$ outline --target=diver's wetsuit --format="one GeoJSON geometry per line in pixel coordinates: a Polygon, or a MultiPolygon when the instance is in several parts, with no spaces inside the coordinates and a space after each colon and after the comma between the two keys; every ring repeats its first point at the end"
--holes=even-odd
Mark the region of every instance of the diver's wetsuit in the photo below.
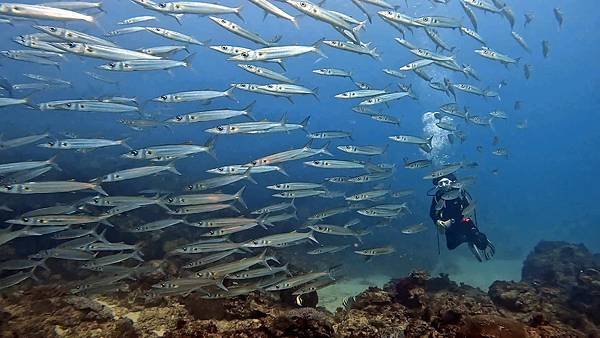
{"type": "Polygon", "coordinates": [[[469,204],[468,198],[463,190],[457,199],[445,201],[445,206],[440,210],[436,212],[436,205],[445,191],[437,191],[432,200],[430,211],[430,216],[435,224],[439,220],[445,221],[449,220],[453,220],[452,224],[445,231],[447,247],[451,251],[463,243],[472,243],[481,250],[484,250],[488,244],[486,235],[479,231],[473,219],[462,216],[462,212],[469,204]]]}

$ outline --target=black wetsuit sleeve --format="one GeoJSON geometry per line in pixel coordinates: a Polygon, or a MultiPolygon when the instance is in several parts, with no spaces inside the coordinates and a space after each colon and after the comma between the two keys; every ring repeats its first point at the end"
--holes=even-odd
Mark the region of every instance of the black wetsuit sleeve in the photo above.
{"type": "Polygon", "coordinates": [[[432,200],[430,210],[430,216],[432,220],[435,223],[439,218],[436,209],[436,197],[433,197],[432,200]]]}

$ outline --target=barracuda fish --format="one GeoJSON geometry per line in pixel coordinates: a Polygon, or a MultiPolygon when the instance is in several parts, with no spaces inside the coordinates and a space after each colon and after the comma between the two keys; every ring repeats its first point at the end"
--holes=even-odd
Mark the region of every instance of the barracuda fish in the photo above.
{"type": "Polygon", "coordinates": [[[400,99],[404,97],[409,96],[408,92],[401,91],[399,92],[393,92],[380,95],[367,99],[359,103],[359,106],[368,106],[375,105],[383,103],[388,104],[388,102],[400,99]]]}
{"type": "Polygon", "coordinates": [[[241,248],[243,243],[236,243],[224,241],[220,241],[218,242],[205,242],[195,243],[180,247],[174,250],[173,253],[180,254],[194,254],[216,252],[220,252],[232,250],[241,248]]]}
{"type": "Polygon", "coordinates": [[[278,166],[267,165],[261,166],[232,165],[228,166],[224,166],[208,170],[205,172],[223,175],[234,175],[247,172],[247,170],[250,170],[250,173],[262,173],[274,171],[277,171],[286,176],[289,176],[284,169],[278,166]]]}
{"type": "Polygon", "coordinates": [[[131,149],[126,143],[127,139],[119,140],[93,139],[63,139],[61,140],[57,140],[51,141],[44,143],[38,144],[38,147],[54,149],[69,150],[73,149],[78,150],[87,150],[113,146],[121,146],[126,148],[131,149]]]}
{"type": "Polygon", "coordinates": [[[162,28],[156,27],[144,27],[147,31],[157,35],[172,40],[192,44],[203,46],[206,44],[200,41],[193,37],[179,32],[162,28]]]}
{"type": "Polygon", "coordinates": [[[364,163],[353,161],[340,160],[330,159],[324,160],[316,160],[312,161],[304,162],[305,165],[318,168],[335,169],[364,169],[368,166],[364,163]]]}
{"type": "MultiPolygon", "coordinates": [[[[96,223],[104,223],[111,224],[106,221],[110,216],[104,215],[98,216],[94,216],[79,214],[73,215],[45,215],[25,216],[7,221],[5,222],[12,224],[42,226],[50,225],[55,226],[96,223]]],[[[84,234],[91,234],[91,232],[84,234]]]]}
{"type": "Polygon", "coordinates": [[[49,26],[33,25],[32,27],[43,32],[47,34],[58,38],[65,41],[95,45],[99,45],[113,47],[119,48],[117,45],[109,41],[84,33],[64,28],[57,27],[53,26],[49,26]]]}
{"type": "Polygon", "coordinates": [[[386,150],[387,146],[385,148],[379,147],[372,145],[361,146],[347,145],[336,146],[339,150],[350,154],[354,154],[372,156],[379,155],[383,154],[386,150]]]}
{"type": "Polygon", "coordinates": [[[407,64],[401,67],[400,66],[400,70],[405,71],[410,71],[418,69],[429,65],[435,62],[433,61],[435,60],[427,59],[421,59],[423,60],[418,60],[407,64]]]}
{"type": "Polygon", "coordinates": [[[39,41],[29,38],[25,36],[18,36],[14,38],[13,37],[13,41],[19,44],[30,48],[37,49],[50,52],[59,53],[64,53],[63,50],[53,46],[51,43],[43,41],[39,41]]]}
{"type": "Polygon", "coordinates": [[[454,56],[446,56],[434,53],[428,50],[420,48],[416,48],[418,49],[411,49],[410,52],[422,58],[437,61],[450,61],[454,60],[454,56]]]}
{"type": "Polygon", "coordinates": [[[43,167],[50,166],[60,171],[61,171],[60,167],[55,162],[56,157],[53,157],[48,160],[44,161],[15,162],[12,163],[0,164],[0,174],[3,174],[27,170],[35,169],[43,167]]]}
{"type": "Polygon", "coordinates": [[[307,239],[316,243],[316,245],[320,243],[315,239],[312,231],[305,233],[294,231],[291,232],[271,235],[248,241],[242,244],[242,247],[252,248],[271,247],[279,247],[286,246],[287,244],[307,239]]]}
{"type": "Polygon", "coordinates": [[[461,34],[466,34],[466,35],[471,37],[484,45],[486,45],[486,43],[484,39],[474,30],[472,30],[466,27],[460,27],[460,30],[461,34]]]}
{"type": "Polygon", "coordinates": [[[272,269],[267,262],[271,260],[279,263],[276,257],[267,254],[266,250],[259,255],[252,257],[243,258],[239,260],[228,263],[225,263],[213,266],[197,272],[193,275],[197,278],[202,278],[218,280],[217,285],[221,288],[227,290],[223,284],[223,279],[228,277],[227,276],[236,272],[245,270],[255,265],[263,265],[268,269],[272,269]]]}
{"type": "Polygon", "coordinates": [[[332,271],[328,271],[326,272],[321,272],[307,273],[292,277],[285,280],[277,283],[264,289],[266,291],[276,291],[285,290],[299,286],[321,278],[328,277],[334,280],[332,271]]]}
{"type": "Polygon", "coordinates": [[[323,194],[327,192],[326,190],[320,189],[302,189],[300,190],[296,190],[284,191],[280,193],[273,194],[272,196],[274,197],[290,199],[310,197],[314,196],[318,196],[323,194]]]}
{"type": "Polygon", "coordinates": [[[315,249],[307,252],[307,254],[312,255],[326,254],[328,253],[330,254],[340,252],[346,249],[352,245],[344,245],[342,246],[326,246],[315,249]]]}
{"type": "Polygon", "coordinates": [[[103,59],[113,61],[122,61],[144,59],[148,59],[157,60],[162,58],[131,50],[121,48],[92,44],[69,42],[64,43],[52,43],[52,45],[67,52],[87,57],[103,59]]]}
{"type": "Polygon", "coordinates": [[[506,66],[509,64],[514,64],[519,62],[520,58],[518,58],[514,59],[506,55],[493,51],[493,50],[486,47],[482,47],[481,49],[475,50],[475,52],[485,58],[492,60],[497,61],[505,65],[506,66]]]}
{"type": "Polygon", "coordinates": [[[241,37],[256,43],[267,47],[271,47],[276,46],[278,41],[281,39],[281,36],[275,36],[272,40],[268,41],[264,39],[257,34],[249,31],[234,23],[225,19],[212,16],[208,17],[218,25],[235,34],[241,37]]]}
{"type": "Polygon", "coordinates": [[[529,80],[532,74],[533,70],[533,66],[528,64],[525,64],[523,67],[524,75],[527,80],[529,80]]]}
{"type": "Polygon", "coordinates": [[[230,256],[235,253],[242,253],[242,251],[238,249],[233,249],[231,250],[225,251],[206,256],[196,260],[189,262],[182,266],[183,269],[192,269],[201,267],[212,263],[217,262],[225,258],[230,256]]]}
{"type": "Polygon", "coordinates": [[[30,270],[32,271],[26,272],[20,271],[20,272],[10,275],[1,279],[0,280],[0,290],[6,289],[19,284],[26,280],[30,278],[36,280],[38,280],[36,276],[33,273],[34,269],[30,270]]]}
{"type": "Polygon", "coordinates": [[[267,0],[248,0],[252,3],[260,8],[265,12],[264,16],[266,17],[269,13],[275,16],[289,21],[293,23],[296,28],[300,28],[299,27],[296,17],[292,16],[273,4],[267,0]]]}
{"type": "Polygon", "coordinates": [[[335,28],[349,33],[349,37],[354,41],[361,41],[354,29],[341,15],[325,9],[313,3],[306,1],[285,0],[286,3],[304,14],[309,16],[317,20],[331,25],[335,28]]]}
{"type": "Polygon", "coordinates": [[[258,184],[251,176],[250,167],[242,174],[229,175],[207,179],[195,183],[187,186],[185,189],[187,191],[203,191],[212,189],[224,186],[243,180],[248,180],[254,184],[258,184]]]}
{"type": "Polygon", "coordinates": [[[194,154],[206,152],[207,153],[214,157],[214,152],[213,154],[216,139],[213,137],[208,140],[205,145],[182,144],[174,145],[167,145],[155,146],[134,150],[120,156],[124,158],[142,160],[155,159],[166,156],[179,157],[186,157],[194,154]]]}
{"type": "Polygon", "coordinates": [[[10,139],[8,140],[3,140],[2,135],[0,135],[0,150],[5,150],[14,148],[27,145],[38,141],[50,137],[50,133],[44,133],[42,134],[30,135],[28,136],[10,139]]]}
{"type": "Polygon", "coordinates": [[[351,210],[349,207],[345,206],[343,207],[334,208],[315,213],[307,219],[313,221],[318,220],[322,220],[330,217],[348,212],[351,210]]]}
{"type": "Polygon", "coordinates": [[[294,149],[277,153],[260,158],[252,161],[246,164],[246,166],[251,167],[263,166],[275,164],[293,160],[297,160],[302,159],[321,154],[326,154],[332,156],[332,154],[327,150],[328,144],[321,148],[315,149],[310,148],[312,141],[311,139],[304,147],[298,149],[294,149]]]}
{"type": "Polygon", "coordinates": [[[266,68],[261,67],[248,64],[238,64],[238,68],[239,67],[251,73],[265,78],[274,80],[285,83],[294,84],[295,80],[290,79],[284,75],[271,70],[266,68]]]}
{"type": "Polygon", "coordinates": [[[564,23],[564,15],[561,9],[559,8],[554,8],[553,11],[555,18],[557,21],[559,25],[559,30],[562,29],[563,21],[564,23]]]}
{"type": "Polygon", "coordinates": [[[350,99],[363,98],[377,96],[382,95],[388,93],[384,90],[364,89],[359,90],[346,92],[345,92],[335,95],[335,98],[342,99],[350,99]]]}
{"type": "Polygon", "coordinates": [[[182,219],[163,219],[165,220],[160,220],[140,225],[137,226],[129,230],[129,232],[136,233],[148,232],[160,230],[182,223],[188,223],[182,219]]]}
{"type": "Polygon", "coordinates": [[[94,2],[72,1],[62,1],[58,2],[49,2],[40,4],[43,6],[62,9],[74,11],[79,11],[93,9],[97,9],[104,12],[102,6],[102,2],[94,2]]]}
{"type": "Polygon", "coordinates": [[[257,210],[251,212],[251,214],[256,215],[263,215],[272,213],[285,210],[289,208],[294,208],[292,209],[296,210],[296,208],[294,204],[294,199],[291,200],[293,201],[279,203],[267,206],[257,210]]]}
{"type": "MultiPolygon", "coordinates": [[[[134,250],[139,250],[140,246],[139,244],[133,245],[122,243],[111,243],[106,241],[102,241],[104,242],[91,243],[83,247],[82,248],[86,251],[115,251],[134,250]]],[[[99,270],[97,266],[92,270],[99,270]]],[[[106,269],[101,271],[105,271],[106,269]]]]}
{"type": "Polygon", "coordinates": [[[306,190],[307,189],[320,189],[325,187],[322,184],[302,182],[289,182],[287,183],[281,183],[273,185],[268,186],[265,188],[278,191],[306,190]]]}
{"type": "Polygon", "coordinates": [[[192,60],[195,56],[195,54],[191,54],[182,61],[170,60],[132,60],[116,62],[112,62],[108,64],[97,66],[97,68],[109,71],[131,72],[136,71],[145,71],[168,70],[175,68],[182,67],[190,68],[192,65],[192,60]]]}
{"type": "Polygon", "coordinates": [[[0,6],[0,14],[10,17],[16,17],[45,20],[68,21],[84,21],[90,23],[96,23],[95,17],[60,8],[56,8],[40,5],[33,5],[17,3],[2,3],[0,6]]]}
{"type": "Polygon", "coordinates": [[[154,16],[137,16],[135,17],[129,18],[118,22],[117,24],[120,25],[127,25],[139,23],[149,21],[158,21],[158,19],[154,16]]]}
{"type": "Polygon", "coordinates": [[[408,27],[423,27],[423,23],[417,22],[415,18],[409,16],[399,12],[391,11],[379,11],[378,14],[381,17],[385,19],[402,25],[408,27]]]}
{"type": "Polygon", "coordinates": [[[368,55],[375,59],[380,59],[380,55],[377,53],[376,48],[370,48],[369,45],[371,44],[357,44],[353,43],[334,40],[325,40],[321,42],[333,48],[334,48],[355,53],[360,54],[368,55]]]}
{"type": "Polygon", "coordinates": [[[166,205],[173,206],[178,206],[195,205],[206,204],[219,203],[231,201],[238,201],[243,207],[247,208],[246,204],[243,199],[242,195],[246,187],[242,187],[237,193],[233,194],[214,193],[208,194],[183,195],[167,197],[162,200],[166,205]]]}
{"type": "Polygon", "coordinates": [[[486,12],[489,12],[499,14],[500,10],[495,7],[494,5],[487,2],[483,0],[461,0],[461,2],[463,2],[475,8],[481,9],[482,10],[486,12]]]}
{"type": "MultiPolygon", "coordinates": [[[[32,272],[39,267],[43,268],[48,271],[50,270],[45,263],[45,259],[40,260],[22,259],[12,259],[7,261],[0,263],[0,271],[11,271],[20,270],[31,269],[32,272]]],[[[0,281],[0,285],[2,284],[0,281]]]]}
{"type": "Polygon", "coordinates": [[[269,276],[277,274],[283,272],[289,275],[291,275],[288,268],[289,264],[285,264],[284,266],[278,267],[261,268],[238,272],[226,275],[228,279],[237,280],[249,279],[269,276]]]}
{"type": "Polygon", "coordinates": [[[454,51],[455,47],[451,47],[444,41],[442,39],[437,30],[428,27],[424,27],[424,29],[426,33],[429,37],[436,45],[436,50],[439,49],[447,51],[452,52],[454,51]]]}
{"type": "Polygon", "coordinates": [[[408,169],[420,169],[428,167],[432,165],[432,161],[430,160],[422,160],[408,161],[405,157],[404,162],[404,167],[408,169]]]}
{"type": "Polygon", "coordinates": [[[361,201],[370,200],[374,200],[387,195],[392,191],[388,190],[372,190],[370,191],[363,192],[356,194],[352,195],[345,198],[346,201],[356,202],[361,201]]]}
{"type": "Polygon", "coordinates": [[[182,46],[175,45],[171,46],[161,46],[145,48],[138,49],[137,51],[147,54],[159,57],[167,57],[173,54],[183,50],[187,51],[189,53],[187,46],[182,46]]]}
{"type": "Polygon", "coordinates": [[[52,105],[52,109],[57,110],[82,111],[80,112],[99,112],[116,113],[139,112],[139,107],[135,106],[128,105],[116,103],[98,101],[90,100],[74,100],[64,103],[56,103],[56,102],[52,105]]]}
{"type": "MultiPolygon", "coordinates": [[[[62,58],[64,55],[55,53],[43,51],[27,50],[20,51],[14,50],[9,51],[0,51],[0,53],[4,56],[14,60],[33,63],[41,65],[45,65],[54,66],[60,69],[60,64],[57,62],[49,59],[50,57],[57,56],[62,58]]],[[[0,100],[0,107],[4,106],[0,100]]],[[[4,100],[10,100],[8,99],[0,98],[4,100]]]]}
{"type": "Polygon", "coordinates": [[[366,233],[358,232],[346,227],[333,225],[321,224],[314,225],[308,225],[308,228],[316,232],[326,234],[338,236],[351,236],[355,237],[358,241],[362,243],[361,235],[362,236],[366,235],[366,233]]]}
{"type": "MultiPolygon", "coordinates": [[[[257,226],[257,223],[247,223],[249,224],[231,226],[227,226],[216,229],[214,229],[200,235],[202,237],[216,237],[227,236],[236,233],[251,229],[257,226]]],[[[267,228],[263,226],[264,230],[267,228]]]]}
{"type": "Polygon", "coordinates": [[[236,7],[229,7],[221,5],[202,2],[170,2],[168,3],[161,3],[158,5],[162,12],[165,12],[177,14],[193,14],[204,15],[227,14],[233,14],[239,17],[243,22],[244,20],[241,14],[242,6],[236,7]]]}
{"type": "MultiPolygon", "coordinates": [[[[239,47],[226,45],[220,45],[216,46],[209,46],[210,49],[214,50],[227,55],[234,56],[239,55],[246,52],[248,57],[253,50],[248,48],[239,47]]],[[[274,58],[276,59],[264,60],[262,62],[268,62],[277,63],[284,71],[286,70],[282,59],[274,58]]]]}
{"type": "Polygon", "coordinates": [[[524,49],[528,52],[530,52],[530,49],[524,38],[521,35],[514,31],[511,32],[511,33],[513,37],[518,44],[524,49]]]}
{"type": "Polygon", "coordinates": [[[397,136],[393,136],[387,137],[390,139],[397,142],[411,144],[415,144],[419,145],[423,144],[431,146],[431,141],[432,143],[433,136],[430,137],[426,139],[419,137],[407,135],[395,135],[397,136]]]}
{"type": "Polygon", "coordinates": [[[348,78],[352,80],[352,73],[341,69],[329,68],[323,68],[319,69],[316,69],[312,71],[312,73],[326,76],[337,77],[344,77],[348,78]]]}
{"type": "Polygon", "coordinates": [[[325,54],[323,54],[319,48],[323,41],[321,39],[311,46],[284,46],[270,47],[253,50],[243,50],[229,58],[228,60],[233,61],[251,62],[260,61],[273,61],[278,60],[281,65],[281,59],[283,59],[298,56],[309,53],[318,53],[321,57],[326,58],[325,54]]]}
{"type": "Polygon", "coordinates": [[[168,103],[178,103],[200,101],[210,101],[214,99],[222,97],[226,97],[232,100],[238,102],[233,95],[233,91],[236,87],[232,87],[227,90],[222,92],[209,90],[203,91],[193,91],[181,92],[169,94],[165,94],[158,97],[151,99],[155,102],[168,103]]]}
{"type": "Polygon", "coordinates": [[[239,213],[239,211],[233,204],[219,203],[215,203],[217,204],[212,204],[190,205],[178,208],[168,212],[171,215],[187,215],[203,213],[207,213],[220,210],[229,209],[239,213]]]}
{"type": "Polygon", "coordinates": [[[386,246],[388,247],[382,247],[366,249],[363,250],[353,251],[357,254],[364,256],[366,256],[366,260],[368,260],[373,257],[376,256],[387,255],[391,254],[395,252],[394,248],[390,246],[386,246]]]}
{"type": "Polygon", "coordinates": [[[549,41],[545,40],[543,40],[542,43],[542,50],[544,58],[547,58],[550,52],[550,45],[549,41]]]}
{"type": "Polygon", "coordinates": [[[437,170],[432,172],[432,173],[423,177],[423,179],[429,180],[439,178],[456,172],[463,167],[463,166],[462,162],[458,164],[450,165],[437,170]]]}
{"type": "Polygon", "coordinates": [[[414,225],[403,228],[401,231],[404,234],[414,234],[422,232],[426,230],[427,230],[427,226],[423,223],[419,223],[414,225]]]}
{"type": "Polygon", "coordinates": [[[452,87],[464,92],[481,96],[485,96],[485,91],[475,86],[467,84],[460,83],[458,84],[453,84],[452,87]]]}
{"type": "Polygon", "coordinates": [[[273,93],[279,95],[313,95],[318,101],[317,89],[313,90],[307,88],[299,85],[291,84],[286,84],[280,83],[282,84],[271,84],[258,86],[259,90],[267,94],[271,94],[273,93]]]}
{"type": "Polygon", "coordinates": [[[406,74],[405,76],[402,72],[392,69],[385,68],[387,69],[383,69],[382,71],[387,74],[401,79],[406,78],[406,74]]]}
{"type": "Polygon", "coordinates": [[[353,177],[348,179],[348,182],[353,183],[367,183],[379,181],[387,179],[393,176],[392,172],[388,173],[370,174],[369,174],[353,177]]]}
{"type": "MultiPolygon", "coordinates": [[[[146,31],[146,27],[134,26],[130,27],[127,27],[114,30],[110,31],[105,34],[105,36],[110,36],[110,37],[114,36],[118,36],[135,33],[139,32],[146,31]]],[[[145,53],[148,54],[150,53],[145,53]]]]}
{"type": "Polygon", "coordinates": [[[508,119],[508,116],[506,112],[498,110],[493,110],[495,111],[490,112],[489,115],[495,118],[504,119],[508,119]]]}
{"type": "Polygon", "coordinates": [[[35,169],[20,171],[11,174],[3,177],[0,180],[0,185],[11,185],[28,182],[40,176],[53,169],[54,168],[50,166],[46,166],[35,169]]]}
{"type": "Polygon", "coordinates": [[[130,253],[122,253],[111,255],[93,259],[81,265],[81,267],[87,269],[96,268],[102,266],[110,265],[119,263],[125,261],[129,259],[134,259],[141,262],[145,262],[141,256],[139,251],[135,251],[130,253]]]}
{"type": "Polygon", "coordinates": [[[98,180],[102,182],[116,182],[138,178],[153,175],[160,173],[164,171],[168,171],[172,173],[178,175],[182,175],[175,167],[173,163],[164,166],[148,166],[129,169],[114,172],[101,177],[98,180]]]}
{"type": "Polygon", "coordinates": [[[459,2],[465,13],[469,19],[472,25],[474,30],[477,31],[478,29],[478,25],[476,16],[472,9],[462,0],[459,0],[459,2]]]}
{"type": "Polygon", "coordinates": [[[415,18],[414,21],[424,26],[432,27],[447,28],[451,28],[453,29],[461,27],[460,22],[456,19],[448,17],[440,16],[422,16],[424,17],[415,18]]]}

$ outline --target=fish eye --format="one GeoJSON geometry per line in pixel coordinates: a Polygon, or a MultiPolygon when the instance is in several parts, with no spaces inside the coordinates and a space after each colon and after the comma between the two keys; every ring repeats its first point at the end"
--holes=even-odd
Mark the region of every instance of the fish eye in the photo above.
{"type": "Polygon", "coordinates": [[[224,171],[224,168],[218,168],[219,171],[222,172],[224,171]]]}
{"type": "Polygon", "coordinates": [[[71,103],[67,103],[66,106],[67,107],[69,108],[73,106],[72,105],[71,103]]]}
{"type": "Polygon", "coordinates": [[[68,143],[67,142],[63,142],[62,145],[63,147],[67,147],[68,145],[68,143]]]}
{"type": "Polygon", "coordinates": [[[25,222],[29,222],[29,218],[23,218],[22,220],[25,222]]]}
{"type": "Polygon", "coordinates": [[[166,4],[165,3],[161,3],[160,2],[159,7],[164,8],[166,8],[166,4]]]}
{"type": "Polygon", "coordinates": [[[160,99],[166,101],[167,100],[167,96],[165,95],[164,95],[160,97],[160,99]]]}
{"type": "Polygon", "coordinates": [[[50,146],[54,146],[55,143],[53,142],[48,142],[49,147],[50,146]]]}
{"type": "Polygon", "coordinates": [[[189,185],[187,186],[188,190],[192,190],[193,189],[193,185],[189,185]]]}
{"type": "Polygon", "coordinates": [[[321,161],[313,161],[313,164],[318,165],[320,162],[321,161]]]}
{"type": "Polygon", "coordinates": [[[134,156],[136,156],[140,153],[136,150],[132,150],[134,151],[131,151],[131,154],[134,156]]]}
{"type": "Polygon", "coordinates": [[[224,50],[228,50],[228,47],[226,46],[221,46],[221,49],[224,50]]]}
{"type": "Polygon", "coordinates": [[[217,130],[222,131],[225,129],[221,126],[219,126],[218,125],[217,130]]]}
{"type": "Polygon", "coordinates": [[[148,155],[152,155],[154,153],[150,150],[146,150],[148,151],[146,152],[148,155]]]}
{"type": "Polygon", "coordinates": [[[249,57],[249,53],[247,52],[243,52],[240,54],[244,57],[249,57]]]}
{"type": "Polygon", "coordinates": [[[219,20],[221,21],[221,23],[225,24],[226,22],[227,21],[223,19],[219,20]]]}
{"type": "Polygon", "coordinates": [[[111,68],[115,68],[116,67],[116,63],[109,63],[109,65],[111,68]]]}
{"type": "Polygon", "coordinates": [[[14,188],[12,186],[8,185],[4,187],[6,188],[5,189],[8,191],[12,190],[14,188]]]}
{"type": "Polygon", "coordinates": [[[176,119],[177,121],[181,121],[183,118],[181,116],[177,116],[176,119]]]}
{"type": "Polygon", "coordinates": [[[50,27],[50,31],[55,32],[57,31],[57,28],[53,27],[50,27]]]}

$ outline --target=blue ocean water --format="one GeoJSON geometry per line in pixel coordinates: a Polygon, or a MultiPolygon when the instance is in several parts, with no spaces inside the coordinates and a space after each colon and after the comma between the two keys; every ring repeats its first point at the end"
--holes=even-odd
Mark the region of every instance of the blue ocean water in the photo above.
{"type": "MultiPolygon", "coordinates": [[[[372,233],[354,246],[358,249],[391,245],[397,253],[355,267],[356,271],[380,271],[392,276],[419,266],[432,267],[438,257],[435,231],[428,214],[431,199],[426,194],[432,183],[421,178],[432,168],[413,171],[403,168],[403,158],[416,159],[428,157],[416,146],[391,142],[387,137],[396,134],[427,136],[435,130],[433,157],[436,166],[457,161],[477,161],[478,168],[461,170],[457,176],[477,176],[477,183],[468,189],[476,201],[479,226],[497,246],[497,258],[522,257],[542,238],[584,242],[593,252],[600,249],[600,232],[594,224],[600,213],[595,175],[600,165],[597,148],[600,143],[597,122],[599,69],[595,61],[600,57],[597,14],[593,2],[539,1],[509,2],[517,18],[515,28],[533,49],[529,54],[512,39],[510,26],[503,16],[478,12],[479,32],[493,49],[521,59],[520,64],[506,67],[472,53],[481,44],[453,29],[438,29],[443,39],[455,48],[458,62],[472,65],[479,73],[481,82],[442,68],[430,67],[427,72],[440,82],[445,76],[455,83],[463,82],[498,91],[500,99],[457,93],[457,103],[482,116],[495,109],[508,112],[508,120],[494,120],[494,130],[452,119],[467,136],[465,143],[449,144],[431,124],[424,124],[424,113],[438,111],[440,105],[453,101],[446,94],[432,90],[426,82],[410,72],[402,81],[383,73],[382,68],[397,68],[418,58],[393,40],[400,33],[376,16],[377,7],[368,6],[374,20],[360,36],[381,54],[381,60],[321,46],[325,59],[313,53],[285,60],[286,75],[307,88],[318,88],[318,100],[311,96],[294,97],[293,101],[235,90],[235,99],[220,98],[208,103],[159,104],[148,100],[163,94],[189,90],[227,90],[232,83],[272,83],[241,70],[226,57],[205,47],[190,45],[189,50],[196,54],[192,69],[181,68],[166,72],[112,74],[94,68],[107,62],[71,55],[57,68],[2,59],[0,73],[12,83],[30,82],[22,73],[38,73],[71,81],[74,88],[51,90],[31,94],[32,103],[116,95],[139,98],[144,114],[161,121],[179,114],[213,108],[242,108],[254,101],[253,118],[278,121],[284,114],[289,122],[299,122],[310,115],[309,131],[340,130],[352,132],[352,140],[333,140],[329,148],[337,159],[367,159],[338,152],[334,147],[343,144],[390,145],[385,154],[371,159],[375,163],[396,163],[395,175],[383,184],[393,190],[414,189],[415,194],[405,198],[413,213],[393,221],[389,228],[375,228],[373,219],[361,218],[372,233]],[[401,120],[400,126],[379,123],[351,110],[358,102],[333,99],[333,95],[356,88],[348,78],[323,77],[312,73],[312,69],[329,67],[351,71],[354,79],[394,91],[397,83],[411,85],[419,100],[405,98],[376,108],[401,120]],[[398,230],[421,221],[430,226],[427,232],[405,236],[398,230]],[[507,158],[492,155],[494,135],[509,152],[507,158]],[[89,78],[84,71],[92,71],[119,82],[116,86],[89,78]],[[559,6],[566,18],[560,31],[552,10],[559,6]],[[523,76],[522,64],[532,64],[534,73],[528,81],[523,76]],[[549,40],[551,48],[548,58],[542,56],[541,40],[549,40]],[[535,13],[535,20],[523,29],[523,13],[535,13]],[[516,129],[516,123],[527,120],[527,129],[516,129]],[[514,101],[523,101],[521,110],[514,111],[514,101]]],[[[124,117],[114,114],[35,110],[24,107],[13,107],[0,110],[0,129],[5,139],[48,131],[57,138],[65,131],[86,138],[128,139],[128,144],[135,149],[152,145],[186,143],[202,144],[211,136],[203,130],[229,121],[133,131],[117,122],[124,117]]],[[[131,195],[142,189],[182,190],[186,185],[211,176],[204,171],[224,165],[246,163],[261,156],[303,146],[308,140],[303,131],[258,135],[227,135],[217,138],[216,159],[202,154],[175,162],[182,176],[167,174],[104,186],[111,195],[131,195]]],[[[88,153],[56,152],[31,145],[1,152],[1,163],[47,159],[55,154],[63,171],[49,173],[43,178],[87,181],[114,171],[134,167],[141,163],[118,158],[125,151],[117,146],[88,153]]],[[[281,45],[309,45],[323,38],[344,40],[333,28],[305,16],[299,19],[300,29],[271,15],[264,20],[262,11],[246,1],[220,1],[227,6],[243,5],[244,22],[231,15],[223,16],[268,39],[281,34],[281,45]]],[[[277,173],[255,174],[258,185],[248,184],[244,195],[250,211],[275,202],[264,186],[286,181],[322,181],[326,176],[354,176],[363,172],[309,168],[300,161],[282,164],[290,178],[277,173]]],[[[211,45],[258,46],[222,29],[206,17],[186,16],[180,26],[173,18],[157,14],[159,21],[147,24],[183,32],[211,45]]],[[[98,25],[67,23],[68,28],[96,35],[117,28],[116,22],[136,15],[155,15],[131,2],[106,0],[98,25]]],[[[408,1],[409,7],[399,1],[400,11],[410,16],[441,15],[459,18],[465,27],[470,25],[457,0],[445,5],[434,5],[426,0],[408,1]]],[[[299,220],[269,231],[292,231],[316,211],[346,205],[342,199],[309,198],[296,200],[299,220]]],[[[16,215],[34,208],[75,200],[79,197],[66,194],[47,196],[1,196],[14,211],[16,215]]],[[[121,46],[131,49],[170,44],[168,40],[143,32],[110,39],[121,46]]],[[[17,22],[14,27],[4,25],[0,31],[1,50],[21,48],[10,40],[17,35],[37,32],[29,22],[17,22]]],[[[328,0],[323,6],[363,19],[363,15],[349,0],[328,0]]],[[[434,50],[434,45],[421,29],[415,29],[414,34],[407,31],[405,38],[418,46],[434,50]]],[[[329,185],[331,190],[343,191],[348,195],[366,189],[358,186],[329,185]]],[[[356,243],[352,241],[316,235],[323,244],[356,243]]],[[[363,259],[347,251],[343,259],[351,268],[363,259]]],[[[347,214],[331,218],[332,223],[341,225],[356,216],[347,214]]],[[[470,255],[464,247],[448,254],[442,239],[442,255],[470,255]]],[[[268,233],[257,228],[241,237],[247,239],[268,233]]],[[[240,188],[240,183],[222,190],[232,194],[240,188]]],[[[36,238],[40,248],[54,243],[36,238]]],[[[149,222],[157,215],[137,215],[149,222]]],[[[166,236],[178,238],[178,231],[169,231],[166,236]]],[[[171,58],[183,59],[184,52],[171,58]]],[[[298,13],[282,4],[289,13],[298,13]]],[[[280,72],[276,65],[265,66],[280,72]]]]}

